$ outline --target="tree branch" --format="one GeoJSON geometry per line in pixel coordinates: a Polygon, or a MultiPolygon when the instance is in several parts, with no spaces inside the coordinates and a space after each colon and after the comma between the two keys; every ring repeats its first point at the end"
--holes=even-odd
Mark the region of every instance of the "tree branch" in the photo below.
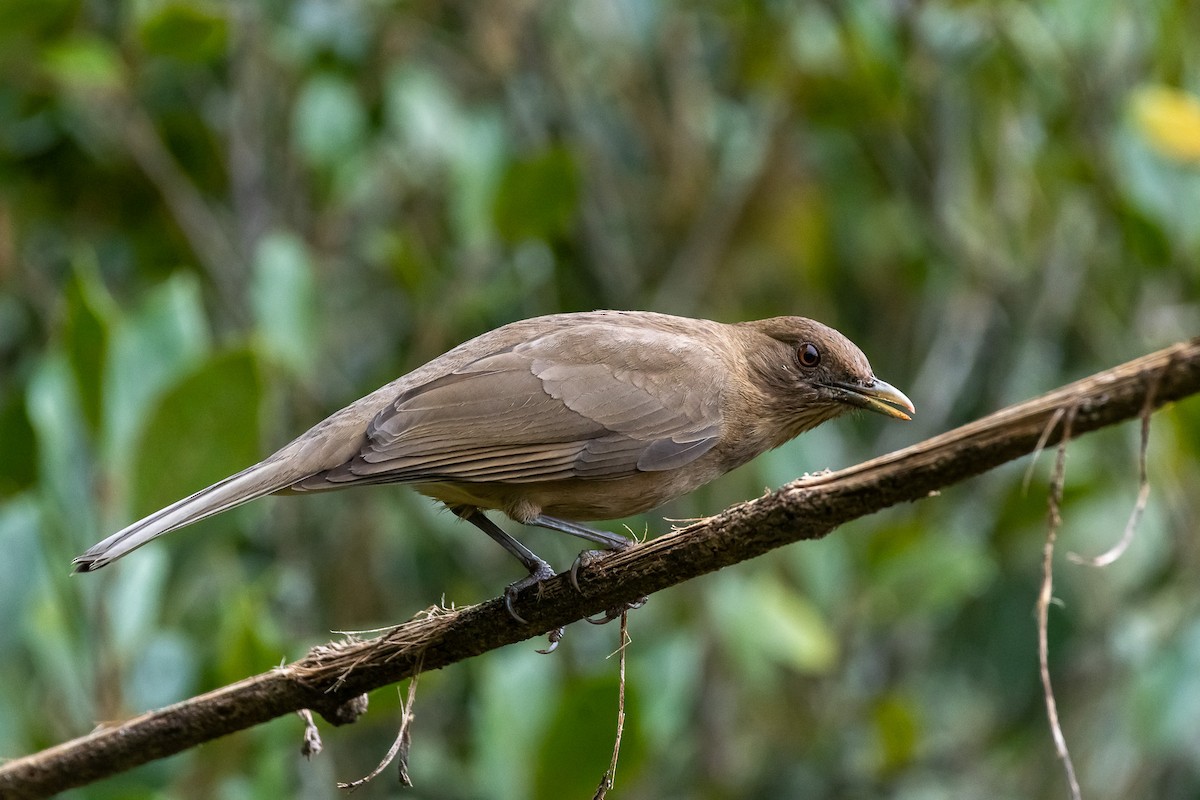
{"type": "Polygon", "coordinates": [[[581,572],[581,594],[574,591],[563,574],[522,592],[516,603],[527,624],[515,624],[500,599],[456,610],[429,612],[373,640],[336,642],[314,649],[302,660],[0,766],[0,797],[36,798],[85,784],[300,709],[314,709],[336,725],[352,721],[366,708],[359,695],[410,676],[418,669],[436,669],[539,634],[798,540],[822,538],[841,524],[898,503],[912,501],[1036,450],[1040,444],[1056,444],[1062,436],[1062,409],[1075,409],[1071,434],[1076,436],[1140,415],[1151,394],[1154,408],[1200,392],[1200,341],[1200,336],[1097,374],[894,453],[840,471],[798,480],[761,498],[731,507],[720,514],[608,557],[581,572]]]}

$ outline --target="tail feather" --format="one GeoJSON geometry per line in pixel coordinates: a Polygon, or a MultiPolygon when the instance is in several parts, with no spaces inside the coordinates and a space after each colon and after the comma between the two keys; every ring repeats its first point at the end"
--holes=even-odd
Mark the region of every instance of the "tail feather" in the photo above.
{"type": "Polygon", "coordinates": [[[174,503],[118,531],[92,547],[73,561],[75,572],[90,572],[107,565],[159,536],[258,498],[284,489],[308,475],[298,473],[285,462],[268,460],[255,465],[174,503]]]}

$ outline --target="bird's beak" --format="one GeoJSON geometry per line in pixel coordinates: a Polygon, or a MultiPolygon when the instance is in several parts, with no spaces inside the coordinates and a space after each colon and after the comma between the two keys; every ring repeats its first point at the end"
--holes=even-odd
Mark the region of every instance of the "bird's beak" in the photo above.
{"type": "Polygon", "coordinates": [[[908,397],[895,387],[877,378],[864,385],[838,382],[832,385],[841,391],[840,401],[854,406],[906,421],[911,419],[910,415],[915,413],[915,407],[908,397]]]}

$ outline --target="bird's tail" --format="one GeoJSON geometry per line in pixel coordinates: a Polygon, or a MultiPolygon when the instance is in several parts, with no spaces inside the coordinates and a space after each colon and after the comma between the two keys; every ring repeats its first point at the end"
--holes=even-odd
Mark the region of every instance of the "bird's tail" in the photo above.
{"type": "Polygon", "coordinates": [[[118,531],[92,547],[72,561],[76,572],[90,572],[107,565],[161,535],[258,498],[284,489],[307,475],[288,465],[285,460],[275,461],[268,459],[176,502],[118,531]]]}

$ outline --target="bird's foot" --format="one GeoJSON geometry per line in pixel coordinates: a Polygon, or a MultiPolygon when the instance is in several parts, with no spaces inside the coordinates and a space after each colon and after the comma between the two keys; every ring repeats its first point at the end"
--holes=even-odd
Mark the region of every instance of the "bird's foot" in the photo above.
{"type": "Polygon", "coordinates": [[[518,623],[527,624],[527,620],[520,616],[515,609],[514,600],[519,593],[526,588],[537,584],[554,576],[555,572],[547,562],[538,560],[526,577],[514,582],[506,587],[504,591],[505,605],[509,613],[518,623]]]}
{"type": "MultiPolygon", "coordinates": [[[[555,575],[553,568],[547,562],[541,561],[526,577],[513,583],[506,587],[504,593],[506,609],[513,619],[522,624],[527,624],[527,621],[516,612],[514,604],[514,599],[519,592],[528,587],[539,583],[555,575]]],[[[562,626],[547,632],[548,647],[535,651],[542,654],[550,654],[556,650],[566,631],[562,626]]]]}
{"type": "Polygon", "coordinates": [[[606,549],[593,549],[580,552],[570,568],[569,575],[570,583],[577,592],[583,593],[578,581],[579,570],[587,568],[605,559],[615,552],[619,552],[628,549],[633,543],[623,539],[624,544],[606,549]]]}
{"type": "MultiPolygon", "coordinates": [[[[579,569],[584,569],[607,558],[613,553],[627,549],[634,544],[627,541],[621,546],[600,550],[586,550],[580,553],[573,563],[569,573],[569,579],[571,584],[578,592],[582,593],[578,580],[579,569]]],[[[597,625],[606,624],[620,617],[625,611],[640,608],[648,601],[648,597],[642,597],[637,600],[627,604],[608,609],[600,615],[583,618],[586,622],[597,625]]]]}

